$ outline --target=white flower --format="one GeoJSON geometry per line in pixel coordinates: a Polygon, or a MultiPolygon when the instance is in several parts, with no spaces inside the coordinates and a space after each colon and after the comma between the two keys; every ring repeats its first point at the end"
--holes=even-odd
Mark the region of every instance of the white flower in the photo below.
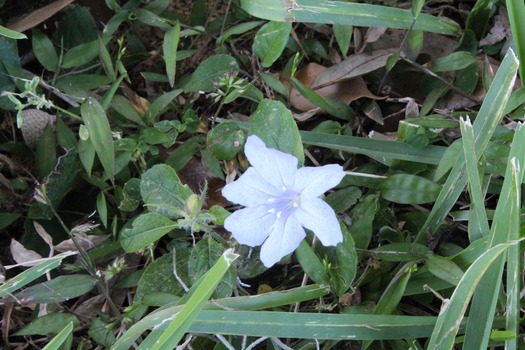
{"type": "Polygon", "coordinates": [[[245,153],[252,166],[237,180],[223,187],[222,194],[230,201],[246,207],[236,211],[226,219],[224,226],[239,243],[253,247],[262,245],[260,257],[265,266],[270,267],[295,250],[306,235],[303,227],[314,232],[324,246],[334,246],[342,241],[342,233],[336,216],[332,208],[318,197],[341,181],[345,174],[341,166],[334,164],[317,167],[305,167],[297,169],[298,159],[292,155],[273,149],[267,148],[262,140],[253,134],[248,137],[245,147],[245,153]]]}

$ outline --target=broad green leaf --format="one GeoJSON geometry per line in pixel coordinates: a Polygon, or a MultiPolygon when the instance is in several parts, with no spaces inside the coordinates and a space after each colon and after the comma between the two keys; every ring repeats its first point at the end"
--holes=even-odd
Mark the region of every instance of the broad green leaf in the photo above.
{"type": "Polygon", "coordinates": [[[145,247],[161,238],[163,236],[174,229],[180,227],[176,223],[163,215],[156,213],[147,213],[139,216],[133,221],[132,228],[124,228],[121,232],[119,240],[122,247],[128,252],[134,252],[145,247]]]}
{"type": "Polygon", "coordinates": [[[14,213],[0,213],[0,230],[2,230],[10,225],[16,221],[21,215],[22,214],[14,213]]]}
{"type": "Polygon", "coordinates": [[[334,23],[333,25],[333,29],[336,40],[339,47],[343,56],[347,56],[348,52],[351,42],[353,30],[353,25],[345,25],[334,23]]]}
{"type": "Polygon", "coordinates": [[[180,32],[180,25],[177,20],[175,25],[167,31],[164,36],[163,47],[163,52],[166,70],[167,75],[170,86],[173,87],[175,82],[176,63],[177,53],[177,48],[179,40],[180,32]]]}
{"type": "Polygon", "coordinates": [[[106,323],[98,317],[93,317],[90,322],[90,326],[88,332],[89,337],[91,338],[99,344],[105,346],[106,348],[110,348],[112,344],[116,343],[116,338],[112,331],[111,324],[106,323]]]}
{"type": "Polygon", "coordinates": [[[296,257],[303,270],[314,283],[329,285],[330,281],[330,277],[327,272],[326,267],[322,263],[320,259],[314,252],[309,244],[306,240],[302,240],[299,246],[295,251],[296,257]]]}
{"type": "Polygon", "coordinates": [[[264,141],[267,147],[277,149],[283,152],[289,153],[298,158],[300,167],[304,162],[304,157],[303,148],[297,125],[294,120],[291,113],[281,102],[265,99],[260,103],[258,108],[249,120],[248,125],[251,134],[255,134],[264,141]]]}
{"type": "Polygon", "coordinates": [[[35,155],[35,161],[36,171],[39,177],[43,178],[49,175],[53,170],[56,164],[57,160],[56,147],[56,143],[55,134],[51,125],[49,123],[45,128],[42,135],[39,140],[36,148],[35,155]]]}
{"type": "Polygon", "coordinates": [[[244,34],[249,31],[259,26],[265,22],[263,21],[251,21],[247,22],[242,22],[227,29],[222,33],[220,37],[217,38],[217,46],[223,46],[226,41],[227,41],[234,35],[244,34]]]}
{"type": "Polygon", "coordinates": [[[280,58],[283,51],[288,41],[292,25],[290,22],[275,22],[271,21],[261,27],[255,36],[252,48],[253,52],[262,60],[262,66],[266,68],[271,66],[276,60],[280,58]]]}
{"type": "Polygon", "coordinates": [[[159,116],[167,107],[173,100],[173,99],[179,95],[182,91],[181,89],[177,89],[163,94],[153,101],[150,105],[145,115],[145,119],[151,123],[153,123],[158,120],[159,116]]]}
{"type": "Polygon", "coordinates": [[[420,14],[415,24],[412,28],[414,18],[411,10],[405,10],[398,8],[361,3],[324,0],[303,0],[299,2],[289,1],[283,4],[282,0],[242,0],[241,4],[242,8],[253,16],[274,21],[289,22],[324,23],[370,27],[382,27],[421,30],[441,34],[457,36],[461,34],[461,29],[458,24],[446,18],[440,18],[425,14],[420,14]]]}
{"type": "Polygon", "coordinates": [[[353,186],[342,188],[328,194],[326,198],[326,202],[333,208],[336,213],[341,213],[347,210],[351,207],[357,203],[362,194],[361,190],[357,187],[353,186]]]}
{"type": "Polygon", "coordinates": [[[21,329],[17,331],[14,335],[20,336],[41,335],[53,334],[57,334],[66,326],[71,323],[77,327],[80,325],[80,321],[78,319],[74,314],[68,313],[51,313],[39,317],[29,323],[21,329]]]}
{"type": "MultiPolygon", "coordinates": [[[[20,63],[20,59],[18,55],[17,49],[15,44],[6,40],[0,40],[0,62],[3,64],[0,64],[0,90],[8,92],[14,92],[16,87],[12,77],[10,75],[7,66],[13,66],[17,71],[21,69],[20,63]]],[[[0,93],[0,108],[3,109],[10,110],[14,109],[14,104],[9,100],[7,96],[2,96],[0,93]]]]}
{"type": "Polygon", "coordinates": [[[140,190],[143,200],[150,211],[156,212],[173,219],[181,217],[185,202],[193,192],[187,185],[183,185],[173,168],[163,164],[159,164],[154,166],[144,173],[141,178],[140,190]]]}
{"type": "Polygon", "coordinates": [[[355,243],[356,248],[361,249],[367,249],[372,236],[373,223],[378,207],[378,197],[374,194],[365,197],[354,207],[351,213],[351,224],[349,227],[349,231],[355,243]]]}
{"type": "Polygon", "coordinates": [[[459,51],[450,54],[444,57],[441,57],[434,61],[430,67],[432,71],[436,72],[440,72],[453,71],[463,69],[475,63],[477,59],[475,55],[469,52],[463,51],[459,51]]]}
{"type": "MultiPolygon", "coordinates": [[[[136,110],[128,99],[121,95],[114,95],[111,101],[111,107],[125,118],[141,126],[146,126],[142,115],[136,110]]],[[[151,109],[151,104],[150,107],[151,109]]]]}
{"type": "Polygon", "coordinates": [[[420,244],[413,244],[408,242],[406,243],[398,243],[384,244],[377,248],[372,251],[371,254],[375,259],[381,259],[386,261],[403,262],[415,261],[424,258],[425,255],[428,254],[429,249],[425,246],[420,244]]]}
{"type": "Polygon", "coordinates": [[[30,287],[15,295],[16,299],[23,303],[59,303],[80,296],[89,292],[95,285],[95,281],[90,275],[78,274],[76,275],[65,275],[57,277],[53,279],[30,287]]]}
{"type": "Polygon", "coordinates": [[[204,135],[199,135],[189,139],[170,153],[170,154],[164,163],[170,166],[176,171],[178,171],[185,167],[188,162],[203,148],[202,144],[204,140],[204,135]]]}
{"type": "Polygon", "coordinates": [[[43,33],[38,29],[34,28],[32,32],[32,43],[33,51],[36,57],[42,66],[49,71],[55,72],[58,67],[58,56],[51,40],[43,33]]]}
{"type": "Polygon", "coordinates": [[[111,79],[105,75],[89,74],[76,74],[74,75],[69,75],[63,76],[57,79],[56,83],[56,87],[61,89],[65,89],[70,86],[79,87],[87,89],[95,89],[100,87],[111,83],[111,79]]]}
{"type": "MultiPolygon", "coordinates": [[[[94,40],[87,43],[79,45],[71,49],[64,54],[62,62],[61,67],[66,69],[70,68],[79,67],[84,65],[90,62],[96,58],[99,54],[99,40],[94,40]]],[[[107,35],[101,38],[101,39],[104,44],[107,44],[110,38],[107,35]]]]}
{"type": "Polygon", "coordinates": [[[209,132],[207,139],[207,146],[218,160],[229,160],[234,158],[243,147],[246,139],[245,135],[236,122],[228,121],[218,125],[209,132]]]}
{"type": "Polygon", "coordinates": [[[343,242],[334,247],[326,247],[327,252],[332,252],[333,256],[328,258],[328,262],[330,263],[330,269],[328,272],[330,276],[330,283],[335,294],[341,297],[352,285],[356,276],[358,259],[353,239],[345,224],[340,224],[343,234],[343,242]]]}
{"type": "Polygon", "coordinates": [[[425,265],[433,275],[453,285],[457,285],[461,279],[464,273],[456,264],[449,259],[438,255],[433,254],[429,254],[426,258],[425,265]]]}
{"type": "Polygon", "coordinates": [[[425,178],[416,175],[406,174],[396,174],[387,177],[379,186],[382,197],[392,202],[404,204],[419,204],[433,202],[437,197],[441,189],[441,186],[425,178]]]}
{"type": "Polygon", "coordinates": [[[110,125],[105,112],[99,102],[93,98],[89,98],[81,107],[81,115],[85,125],[89,133],[89,139],[94,148],[101,163],[109,178],[113,180],[115,159],[113,139],[110,125]]]}
{"type": "Polygon", "coordinates": [[[122,191],[122,199],[119,205],[119,210],[126,212],[131,212],[137,209],[141,199],[140,190],[140,179],[136,178],[132,178],[126,182],[122,191]]]}
{"type": "Polygon", "coordinates": [[[177,276],[189,287],[191,283],[188,273],[188,263],[191,250],[188,246],[178,245],[174,248],[175,254],[173,250],[168,252],[151,263],[146,269],[139,280],[134,300],[134,303],[140,302],[146,295],[156,292],[160,292],[169,293],[175,295],[181,295],[185,292],[184,288],[179,282],[175,276],[174,268],[176,268],[177,276]],[[176,261],[174,264],[174,256],[176,261]]]}
{"type": "Polygon", "coordinates": [[[218,84],[220,84],[221,79],[225,79],[238,72],[239,67],[234,57],[224,54],[217,54],[219,55],[214,55],[204,61],[200,64],[192,75],[189,82],[184,87],[184,92],[200,92],[198,91],[208,92],[216,90],[218,84]]]}
{"type": "Polygon", "coordinates": [[[3,26],[0,26],[0,36],[3,36],[9,38],[18,40],[21,39],[27,39],[27,36],[24,34],[7,28],[3,26]]]}
{"type": "MultiPolygon", "coordinates": [[[[188,262],[188,274],[193,285],[204,275],[209,271],[221,256],[225,249],[225,247],[214,238],[213,234],[210,234],[199,241],[191,250],[188,262]]],[[[231,296],[234,287],[236,283],[236,275],[234,270],[230,269],[225,275],[217,287],[213,294],[213,298],[223,298],[231,296]]]]}

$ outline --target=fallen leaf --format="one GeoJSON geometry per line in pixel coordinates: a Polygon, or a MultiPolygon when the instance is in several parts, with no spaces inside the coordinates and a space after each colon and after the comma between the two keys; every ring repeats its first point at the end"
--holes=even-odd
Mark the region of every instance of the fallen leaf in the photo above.
{"type": "MultiPolygon", "coordinates": [[[[91,235],[78,234],[78,235],[74,236],[78,243],[83,249],[88,250],[92,249],[96,247],[109,238],[109,236],[91,235]]],[[[63,241],[55,246],[55,250],[61,252],[76,251],[76,247],[71,238],[63,241]]]]}
{"type": "Polygon", "coordinates": [[[11,254],[16,263],[22,266],[29,267],[35,266],[40,263],[42,258],[39,254],[32,250],[27,249],[20,243],[14,239],[11,240],[10,248],[11,254]]]}
{"type": "Polygon", "coordinates": [[[38,9],[12,23],[7,24],[7,28],[14,30],[18,32],[23,32],[30,29],[35,27],[50,18],[75,0],[58,0],[48,5],[38,9]]]}
{"type": "MultiPolygon", "coordinates": [[[[377,96],[370,92],[363,78],[359,76],[348,80],[343,80],[332,84],[328,84],[323,87],[313,90],[322,97],[328,97],[338,100],[347,104],[360,98],[365,97],[373,99],[382,99],[382,97],[377,96]]],[[[317,63],[310,63],[297,72],[295,77],[305,85],[310,88],[314,85],[318,76],[329,69],[317,63]]],[[[324,113],[324,111],[306,99],[295,87],[291,87],[290,102],[294,107],[303,112],[315,110],[315,113],[324,113]]],[[[304,120],[312,117],[309,114],[300,118],[304,120]]],[[[289,81],[284,80],[283,83],[289,87],[289,81]]]]}
{"type": "Polygon", "coordinates": [[[506,10],[502,5],[499,9],[499,14],[494,16],[494,24],[490,31],[484,38],[479,41],[479,46],[493,45],[505,39],[508,39],[511,35],[511,30],[508,15],[506,10]]]}

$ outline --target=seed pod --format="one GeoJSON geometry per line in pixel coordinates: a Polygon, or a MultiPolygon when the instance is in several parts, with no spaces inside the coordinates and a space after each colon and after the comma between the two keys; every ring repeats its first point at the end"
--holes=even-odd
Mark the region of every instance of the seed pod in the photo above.
{"type": "Polygon", "coordinates": [[[22,125],[21,130],[23,138],[26,144],[31,148],[35,148],[39,141],[47,124],[55,125],[56,120],[56,116],[37,109],[27,109],[22,111],[22,125]]]}

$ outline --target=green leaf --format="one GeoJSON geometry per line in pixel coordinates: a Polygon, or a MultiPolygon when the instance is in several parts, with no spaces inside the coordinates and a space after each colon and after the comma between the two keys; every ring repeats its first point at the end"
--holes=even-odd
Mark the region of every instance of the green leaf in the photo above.
{"type": "Polygon", "coordinates": [[[185,85],[184,90],[186,92],[200,92],[198,91],[208,92],[216,90],[220,80],[226,78],[239,71],[239,67],[234,57],[224,54],[217,54],[207,59],[200,64],[192,75],[189,82],[185,85]]]}
{"type": "Polygon", "coordinates": [[[446,18],[440,18],[421,13],[412,29],[414,18],[411,10],[361,3],[324,0],[303,0],[299,3],[290,1],[283,4],[282,0],[246,0],[241,2],[242,8],[253,16],[274,21],[289,22],[324,23],[359,26],[360,27],[380,27],[421,30],[441,34],[457,36],[461,34],[461,29],[458,24],[446,18]]]}
{"type": "Polygon", "coordinates": [[[190,279],[188,272],[188,262],[190,258],[190,253],[191,249],[187,246],[182,245],[178,245],[172,249],[176,251],[174,253],[171,251],[160,257],[150,264],[146,269],[140,278],[134,300],[134,303],[140,302],[146,295],[157,292],[169,293],[175,295],[183,295],[185,291],[183,287],[175,277],[174,270],[175,266],[177,275],[187,286],[191,286],[190,279]],[[176,261],[174,264],[174,256],[176,261]]]}
{"type": "Polygon", "coordinates": [[[362,194],[361,190],[358,187],[351,186],[344,188],[330,193],[326,198],[326,202],[333,208],[336,213],[341,213],[347,210],[351,207],[357,203],[362,194]]]}
{"type": "Polygon", "coordinates": [[[14,297],[22,303],[59,303],[85,294],[92,290],[95,285],[95,281],[90,275],[78,274],[76,275],[67,275],[56,277],[56,278],[30,287],[21,292],[17,293],[14,297]]]}
{"type": "Polygon", "coordinates": [[[63,348],[72,348],[73,337],[72,335],[74,326],[73,322],[70,322],[42,349],[45,350],[55,350],[63,348]]]}
{"type": "Polygon", "coordinates": [[[3,26],[0,26],[0,36],[3,36],[9,38],[18,40],[21,39],[27,39],[27,36],[22,33],[20,33],[16,31],[14,31],[3,26]]]}
{"type": "Polygon", "coordinates": [[[95,150],[98,157],[101,162],[104,169],[113,182],[115,157],[113,139],[109,122],[105,112],[99,102],[93,98],[89,98],[81,107],[81,115],[85,125],[89,133],[89,139],[95,150]]]}
{"type": "Polygon", "coordinates": [[[116,78],[116,75],[112,60],[109,52],[103,40],[99,37],[98,41],[99,57],[102,65],[106,73],[107,77],[108,77],[112,80],[116,78]]]}
{"type": "Polygon", "coordinates": [[[55,134],[51,125],[49,123],[45,128],[41,137],[38,142],[35,153],[35,160],[36,170],[39,177],[43,178],[49,175],[53,170],[55,166],[57,161],[56,146],[55,134]]]}
{"type": "Polygon", "coordinates": [[[236,122],[228,121],[218,125],[209,132],[207,139],[207,146],[218,160],[229,160],[234,158],[242,148],[244,145],[246,137],[244,133],[240,128],[236,122]]]}
{"type": "Polygon", "coordinates": [[[32,32],[32,45],[33,51],[36,57],[42,66],[49,71],[55,72],[58,67],[58,63],[59,61],[58,56],[51,40],[43,33],[38,29],[34,28],[32,32]]]}
{"type": "MultiPolygon", "coordinates": [[[[210,234],[199,241],[191,250],[190,256],[188,262],[188,274],[190,277],[192,284],[194,284],[211,269],[224,252],[225,247],[215,239],[213,234],[210,234]]],[[[213,294],[213,299],[220,298],[230,297],[236,284],[236,275],[234,270],[230,269],[225,275],[217,287],[213,294]]]]}
{"type": "Polygon", "coordinates": [[[134,220],[131,229],[128,228],[122,229],[119,240],[122,247],[128,252],[134,252],[145,247],[161,238],[163,236],[174,229],[180,226],[165,216],[158,213],[147,213],[139,216],[134,220]]]}
{"type": "Polygon", "coordinates": [[[406,204],[419,204],[433,202],[437,197],[441,189],[441,186],[425,178],[416,175],[406,174],[396,174],[387,177],[379,186],[382,197],[395,203],[406,204]]]}
{"type": "Polygon", "coordinates": [[[281,102],[265,99],[260,104],[256,111],[250,118],[248,123],[250,134],[255,134],[264,141],[267,147],[277,149],[283,152],[289,153],[298,158],[300,167],[304,162],[304,157],[303,148],[297,125],[294,120],[291,113],[281,102]]]}
{"type": "Polygon", "coordinates": [[[0,213],[0,230],[2,230],[10,225],[16,221],[21,215],[22,214],[14,213],[0,213]]]}
{"type": "Polygon", "coordinates": [[[347,225],[340,224],[343,234],[343,242],[334,247],[326,247],[327,252],[333,252],[335,256],[329,257],[330,268],[329,272],[330,278],[330,284],[335,294],[340,297],[351,287],[356,275],[358,258],[355,248],[355,244],[351,235],[346,226],[347,225]]]}
{"type": "Polygon", "coordinates": [[[429,254],[426,258],[425,265],[432,274],[437,277],[453,285],[457,285],[463,276],[463,271],[453,262],[449,259],[438,255],[433,254],[429,254]]]}
{"type": "Polygon", "coordinates": [[[330,277],[325,266],[322,263],[318,256],[314,252],[309,244],[306,240],[302,240],[299,246],[295,251],[296,257],[300,264],[303,271],[307,274],[310,279],[316,283],[329,285],[330,281],[330,277]]]}
{"type": "Polygon", "coordinates": [[[180,30],[180,25],[177,20],[175,25],[167,31],[164,36],[163,47],[163,52],[166,70],[167,75],[170,86],[173,87],[175,82],[176,63],[177,53],[177,47],[179,42],[180,30]]]}
{"type": "Polygon", "coordinates": [[[144,173],[141,178],[140,191],[145,204],[149,210],[163,215],[173,219],[181,217],[185,202],[193,193],[187,185],[183,185],[180,180],[175,171],[168,165],[159,164],[154,166],[144,173]]]}
{"type": "Polygon", "coordinates": [[[70,323],[77,327],[80,325],[80,322],[76,316],[70,313],[52,313],[45,315],[41,316],[32,321],[21,329],[17,331],[14,335],[19,336],[42,335],[53,334],[57,334],[65,327],[70,323]]]}
{"type": "Polygon", "coordinates": [[[145,119],[151,123],[153,123],[158,120],[159,115],[164,111],[173,100],[173,99],[179,95],[182,91],[181,89],[177,89],[163,94],[157,98],[150,105],[145,115],[145,119]]]}
{"type": "Polygon", "coordinates": [[[288,41],[292,25],[290,22],[269,22],[261,27],[255,36],[252,48],[253,52],[262,60],[262,66],[266,68],[271,66],[276,60],[280,58],[283,51],[288,41]]]}
{"type": "Polygon", "coordinates": [[[378,198],[375,194],[364,197],[353,209],[351,215],[351,224],[349,227],[349,231],[355,243],[356,248],[363,249],[367,249],[372,236],[374,218],[378,208],[378,198]]]}
{"type": "Polygon", "coordinates": [[[442,72],[453,71],[463,69],[477,62],[477,58],[473,53],[465,51],[459,51],[450,54],[444,57],[441,57],[435,60],[430,67],[432,71],[437,72],[442,72]]]}
{"type": "Polygon", "coordinates": [[[334,23],[333,25],[333,29],[336,40],[339,47],[343,56],[347,56],[351,41],[352,37],[353,29],[353,25],[345,25],[334,23]]]}
{"type": "Polygon", "coordinates": [[[128,99],[121,95],[114,95],[111,101],[111,107],[125,118],[141,126],[146,126],[143,118],[140,113],[136,110],[128,99]]]}

